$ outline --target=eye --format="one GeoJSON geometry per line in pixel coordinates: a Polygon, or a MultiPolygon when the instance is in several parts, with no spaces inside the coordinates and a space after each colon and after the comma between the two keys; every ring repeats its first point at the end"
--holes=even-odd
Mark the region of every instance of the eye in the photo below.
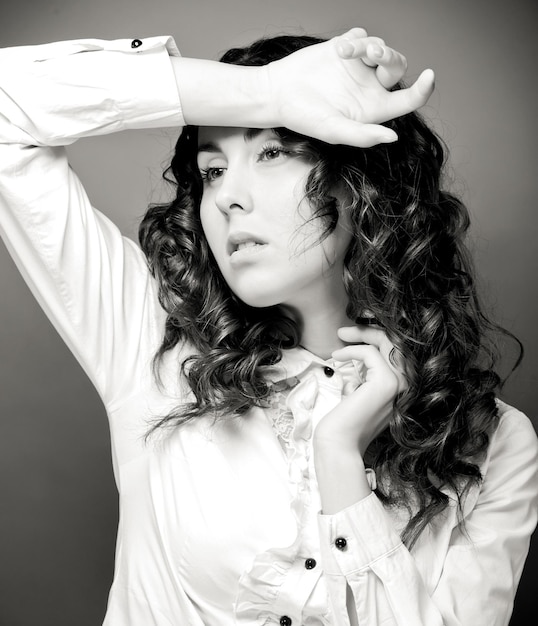
{"type": "Polygon", "coordinates": [[[281,145],[277,144],[270,144],[262,147],[259,153],[258,158],[259,161],[270,161],[278,159],[280,157],[290,155],[290,151],[281,145]]]}
{"type": "Polygon", "coordinates": [[[213,182],[224,174],[226,168],[220,167],[209,167],[206,169],[201,169],[200,172],[201,177],[204,182],[213,182]]]}

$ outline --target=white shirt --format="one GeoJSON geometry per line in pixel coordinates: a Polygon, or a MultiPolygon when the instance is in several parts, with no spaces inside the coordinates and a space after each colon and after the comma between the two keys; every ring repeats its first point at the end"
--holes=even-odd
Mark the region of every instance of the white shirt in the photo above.
{"type": "Polygon", "coordinates": [[[179,54],[171,38],[148,38],[135,48],[129,39],[112,42],[90,40],[8,49],[0,52],[0,228],[7,246],[37,299],[97,388],[109,415],[115,475],[121,501],[115,571],[105,622],[108,626],[279,624],[347,626],[346,585],[351,588],[360,626],[506,625],[536,519],[538,502],[537,438],[527,417],[499,401],[500,423],[481,466],[484,482],[471,490],[463,505],[464,528],[459,524],[455,502],[424,532],[410,553],[398,537],[408,518],[404,509],[385,510],[374,493],[335,515],[322,516],[312,459],[311,433],[317,422],[341,400],[349,374],[301,349],[286,352],[281,364],[266,371],[269,381],[290,381],[284,414],[291,411],[293,430],[284,422],[278,438],[273,421],[283,414],[276,409],[252,409],[245,417],[213,423],[209,416],[143,441],[152,417],[161,416],[188,398],[189,390],[179,378],[178,364],[189,350],[177,348],[166,355],[162,388],[155,384],[150,362],[161,341],[165,316],[157,300],[157,290],[138,245],[124,238],[107,218],[92,207],[77,176],[70,170],[63,147],[81,137],[127,129],[182,126],[181,106],[169,56],[179,54]],[[338,537],[347,540],[343,551],[336,546],[338,537]]]}

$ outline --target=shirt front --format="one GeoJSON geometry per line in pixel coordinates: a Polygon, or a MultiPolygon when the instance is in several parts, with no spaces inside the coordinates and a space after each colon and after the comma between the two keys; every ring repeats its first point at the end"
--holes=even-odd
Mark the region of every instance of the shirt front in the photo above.
{"type": "Polygon", "coordinates": [[[271,368],[273,381],[280,369],[278,382],[291,381],[275,394],[275,400],[282,399],[282,406],[251,410],[247,416],[214,425],[210,418],[201,430],[199,424],[193,424],[186,435],[181,429],[166,440],[166,451],[152,467],[154,489],[159,491],[164,523],[171,542],[169,550],[183,587],[196,606],[204,606],[204,623],[226,623],[226,616],[232,606],[238,624],[271,624],[287,616],[295,624],[336,624],[329,602],[326,582],[322,573],[318,526],[320,504],[312,457],[312,433],[317,421],[340,401],[344,385],[355,373],[342,372],[300,348],[286,354],[279,368],[271,368]],[[291,428],[279,428],[278,418],[289,412],[291,428]],[[188,501],[187,515],[181,513],[188,501]]]}
{"type": "Polygon", "coordinates": [[[160,386],[152,375],[151,360],[161,341],[165,315],[158,302],[157,289],[138,246],[122,237],[116,227],[92,206],[62,147],[80,138],[124,129],[182,125],[181,104],[168,57],[179,54],[171,38],[107,42],[92,40],[9,49],[0,53],[0,230],[10,252],[41,305],[95,385],[107,409],[111,431],[114,471],[121,501],[115,571],[105,624],[109,626],[268,624],[347,625],[346,588],[352,591],[352,607],[361,625],[506,625],[537,515],[537,440],[530,422],[520,412],[499,402],[500,422],[481,467],[485,480],[470,491],[463,505],[464,528],[459,522],[455,500],[422,534],[411,553],[399,540],[408,515],[401,509],[384,509],[375,493],[335,515],[321,515],[312,454],[312,433],[318,421],[360,382],[360,374],[351,366],[340,368],[301,349],[285,351],[282,361],[265,372],[275,391],[267,408],[254,408],[241,418],[199,419],[176,429],[162,429],[146,442],[145,437],[152,420],[191,398],[189,390],[179,374],[179,363],[189,354],[189,346],[177,347],[165,356],[160,386]]]}

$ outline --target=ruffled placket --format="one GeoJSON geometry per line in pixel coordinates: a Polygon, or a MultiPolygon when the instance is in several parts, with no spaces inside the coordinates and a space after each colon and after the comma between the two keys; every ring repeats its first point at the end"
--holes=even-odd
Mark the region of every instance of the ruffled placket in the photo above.
{"type": "MultiPolygon", "coordinates": [[[[296,377],[285,379],[274,384],[267,411],[267,415],[279,440],[288,465],[288,482],[290,493],[290,506],[297,525],[296,540],[289,546],[271,549],[256,556],[250,570],[244,573],[240,580],[235,606],[236,623],[240,625],[257,625],[280,624],[283,617],[287,616],[294,626],[304,624],[330,626],[331,619],[326,587],[321,568],[317,516],[321,507],[315,474],[312,450],[312,432],[322,415],[314,415],[314,410],[320,391],[319,375],[322,368],[318,366],[308,370],[300,380],[296,377]]],[[[345,364],[330,363],[339,374],[334,381],[333,398],[335,404],[345,395],[352,392],[363,381],[360,364],[350,362],[345,364]]]]}

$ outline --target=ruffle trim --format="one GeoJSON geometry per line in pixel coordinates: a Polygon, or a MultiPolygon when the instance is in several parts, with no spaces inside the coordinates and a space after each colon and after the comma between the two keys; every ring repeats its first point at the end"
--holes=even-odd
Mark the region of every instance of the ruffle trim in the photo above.
{"type": "MultiPolygon", "coordinates": [[[[304,607],[320,580],[321,571],[309,575],[308,584],[303,578],[298,586],[293,606],[282,607],[281,591],[287,585],[303,576],[304,566],[300,557],[305,548],[301,545],[303,530],[310,516],[314,515],[309,487],[310,479],[309,473],[312,431],[311,411],[316,401],[319,387],[316,375],[307,375],[300,381],[295,377],[273,383],[273,393],[267,408],[275,432],[288,459],[288,481],[290,492],[290,506],[297,525],[297,538],[291,546],[271,549],[256,556],[251,568],[241,576],[235,604],[235,616],[237,625],[264,626],[270,624],[278,624],[282,615],[279,609],[292,618],[293,623],[305,621],[309,624],[330,625],[328,601],[322,606],[304,607]]],[[[334,367],[342,375],[344,384],[343,395],[351,394],[363,381],[362,363],[354,362],[335,363],[334,367]]],[[[375,478],[372,471],[368,478],[371,485],[375,489],[375,478]]]]}

